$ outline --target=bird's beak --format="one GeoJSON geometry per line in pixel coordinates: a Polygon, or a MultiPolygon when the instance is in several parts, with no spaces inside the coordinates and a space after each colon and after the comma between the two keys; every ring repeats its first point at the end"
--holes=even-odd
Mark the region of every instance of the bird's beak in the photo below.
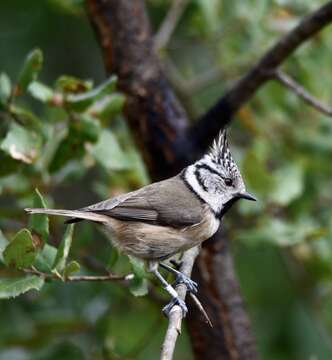
{"type": "Polygon", "coordinates": [[[254,196],[247,192],[243,192],[238,194],[238,198],[246,199],[252,201],[257,201],[257,200],[254,196]]]}

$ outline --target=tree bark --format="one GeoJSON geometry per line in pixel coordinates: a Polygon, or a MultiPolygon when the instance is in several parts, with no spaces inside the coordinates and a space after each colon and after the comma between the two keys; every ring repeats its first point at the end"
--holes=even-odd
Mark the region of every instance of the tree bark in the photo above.
{"type": "Polygon", "coordinates": [[[188,126],[187,116],[174,95],[161,71],[161,67],[153,49],[153,42],[149,22],[145,10],[144,3],[140,0],[136,1],[122,0],[87,0],[87,8],[92,23],[96,31],[98,39],[103,51],[103,57],[106,69],[109,74],[117,74],[119,79],[118,88],[128,96],[125,108],[125,114],[137,142],[142,152],[148,168],[153,179],[165,178],[178,172],[186,161],[185,147],[190,145],[185,136],[188,126]]]}
{"type": "MultiPolygon", "coordinates": [[[[162,73],[159,61],[153,50],[153,41],[143,1],[139,0],[86,0],[88,14],[97,34],[97,38],[102,49],[103,57],[106,69],[109,74],[117,74],[119,78],[119,89],[127,95],[127,103],[125,107],[125,115],[143,154],[153,180],[159,180],[175,174],[192,161],[202,149],[195,148],[189,134],[189,123],[188,118],[162,73]]],[[[256,359],[255,341],[251,333],[249,320],[245,312],[231,257],[227,245],[227,240],[219,234],[205,247],[199,257],[195,271],[194,279],[200,282],[200,294],[208,311],[209,316],[213,319],[214,329],[206,326],[202,323],[197,311],[190,311],[188,316],[189,330],[196,359],[256,359]]]]}
{"type": "Polygon", "coordinates": [[[255,342],[245,309],[244,303],[240,294],[240,290],[234,269],[233,260],[229,250],[227,237],[220,231],[211,239],[210,239],[202,249],[200,255],[195,264],[193,271],[193,277],[200,285],[200,300],[205,310],[211,318],[213,329],[203,325],[201,312],[191,312],[188,318],[188,324],[192,345],[196,359],[212,360],[219,359],[238,359],[253,360],[258,358],[256,350],[255,342]]]}

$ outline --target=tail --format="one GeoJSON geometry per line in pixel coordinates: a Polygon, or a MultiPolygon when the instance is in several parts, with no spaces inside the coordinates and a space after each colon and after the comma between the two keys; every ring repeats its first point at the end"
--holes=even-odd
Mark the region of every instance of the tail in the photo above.
{"type": "Polygon", "coordinates": [[[74,218],[69,220],[68,219],[67,223],[76,222],[76,219],[87,220],[104,223],[109,221],[109,217],[105,215],[99,214],[92,212],[83,211],[77,210],[52,209],[42,208],[26,208],[25,211],[30,214],[44,214],[62,216],[74,218]]]}

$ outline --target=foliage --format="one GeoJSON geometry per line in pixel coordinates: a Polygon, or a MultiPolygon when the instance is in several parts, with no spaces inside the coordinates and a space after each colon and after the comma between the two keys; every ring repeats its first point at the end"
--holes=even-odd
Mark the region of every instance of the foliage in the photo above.
{"type": "MultiPolygon", "coordinates": [[[[128,288],[116,283],[63,283],[68,276],[111,271],[124,274],[133,271],[136,276],[129,285],[132,291],[141,295],[146,292],[146,280],[140,264],[131,263],[108,244],[95,226],[78,224],[72,239],[71,228],[63,230],[61,219],[35,215],[28,219],[22,211],[25,206],[76,208],[144,184],[148,179],[120,114],[125,98],[116,89],[116,79],[112,77],[105,81],[98,49],[83,13],[82,1],[52,0],[41,2],[2,1],[0,8],[1,45],[0,71],[0,299],[19,297],[1,301],[0,315],[4,326],[0,330],[0,359],[117,358],[156,359],[165,324],[160,321],[160,305],[156,306],[149,297],[135,298],[130,296],[128,288]],[[11,25],[19,20],[29,25],[26,32],[11,25]],[[39,270],[51,277],[44,278],[21,270],[39,270]],[[44,50],[35,49],[24,59],[25,53],[37,44],[44,50]]],[[[330,297],[332,274],[331,145],[332,123],[330,119],[304,104],[300,99],[276,83],[270,82],[238,114],[230,132],[230,142],[249,189],[260,199],[257,205],[238,203],[226,217],[224,225],[228,228],[244,295],[251,315],[263,359],[331,358],[332,304],[330,297]]],[[[228,2],[196,0],[189,4],[168,47],[161,55],[173,61],[188,89],[181,97],[190,113],[196,117],[214,103],[231,83],[245,72],[269,45],[296,24],[299,19],[325,1],[248,1],[228,2]],[[207,70],[222,69],[207,85],[191,87],[192,81],[203,79],[207,70]]],[[[331,29],[327,29],[297,51],[282,67],[306,88],[326,103],[331,102],[330,83],[331,29]]],[[[149,13],[156,30],[171,4],[165,0],[148,0],[149,13]]],[[[177,355],[179,359],[191,359],[186,337],[181,335],[177,355]]]]}
{"type": "MultiPolygon", "coordinates": [[[[109,120],[111,114],[118,114],[124,102],[123,94],[115,93],[116,77],[112,77],[97,87],[92,88],[92,82],[83,80],[70,76],[62,76],[57,79],[53,88],[49,87],[36,79],[41,70],[43,61],[43,55],[40,49],[35,49],[27,55],[16,83],[8,91],[9,77],[3,72],[3,86],[2,93],[6,95],[2,104],[4,113],[3,139],[0,147],[3,153],[2,166],[8,177],[15,175],[17,183],[26,176],[27,187],[33,186],[34,181],[31,177],[42,178],[41,186],[52,186],[52,180],[66,168],[69,177],[73,161],[84,165],[84,157],[88,158],[85,171],[96,163],[104,167],[106,171],[127,169],[130,165],[116,138],[106,126],[104,113],[106,108],[109,120]],[[44,121],[29,110],[19,105],[19,97],[27,93],[47,106],[59,108],[62,114],[50,121],[44,121]],[[33,121],[27,122],[18,115],[27,113],[33,121]],[[7,162],[14,163],[14,167],[7,166],[7,162]],[[59,127],[61,135],[56,137],[59,127]],[[114,101],[115,96],[119,101],[114,101]]],[[[37,273],[41,269],[50,268],[50,272],[64,280],[71,273],[79,271],[81,265],[76,261],[67,262],[73,238],[74,225],[69,225],[57,250],[51,245],[44,247],[49,237],[49,221],[47,215],[35,214],[28,219],[32,234],[27,228],[17,232],[4,248],[2,254],[4,265],[24,271],[31,270],[37,273]],[[52,267],[49,266],[50,252],[55,255],[52,267]]],[[[35,284],[37,276],[27,276],[23,274],[18,277],[9,278],[5,280],[2,297],[14,297],[32,288],[40,290],[42,283],[35,284]]],[[[131,261],[135,275],[132,292],[137,295],[146,295],[146,280],[137,261],[131,261]]],[[[40,191],[36,189],[32,205],[36,207],[47,207],[40,191]]],[[[50,276],[49,271],[43,276],[50,276]]]]}

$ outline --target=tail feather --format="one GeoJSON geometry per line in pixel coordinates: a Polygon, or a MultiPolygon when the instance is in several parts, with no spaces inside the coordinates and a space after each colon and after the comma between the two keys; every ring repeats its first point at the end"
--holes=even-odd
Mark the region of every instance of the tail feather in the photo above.
{"type": "Polygon", "coordinates": [[[74,218],[67,221],[70,223],[71,222],[76,222],[76,219],[88,220],[92,221],[101,222],[107,222],[109,219],[109,217],[105,215],[93,213],[94,212],[89,212],[77,210],[54,209],[40,208],[26,208],[25,211],[30,214],[44,214],[62,216],[74,218]]]}

